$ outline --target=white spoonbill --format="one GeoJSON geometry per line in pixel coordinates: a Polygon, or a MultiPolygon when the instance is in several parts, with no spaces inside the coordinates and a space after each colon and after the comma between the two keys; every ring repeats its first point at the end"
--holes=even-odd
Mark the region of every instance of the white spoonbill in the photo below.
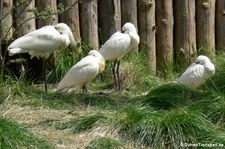
{"type": "Polygon", "coordinates": [[[60,23],[58,24],[45,26],[37,30],[31,32],[17,39],[9,45],[8,49],[9,53],[10,56],[15,54],[24,53],[29,53],[31,56],[31,58],[36,57],[42,57],[43,59],[44,80],[45,82],[45,91],[47,92],[46,71],[46,60],[52,52],[56,51],[57,50],[61,50],[69,46],[73,47],[75,46],[75,42],[73,34],[70,29],[69,26],[64,23],[60,23]]]}
{"type": "Polygon", "coordinates": [[[120,79],[119,74],[119,70],[120,62],[121,58],[125,56],[130,50],[135,48],[138,46],[140,39],[135,27],[132,23],[128,22],[124,24],[124,25],[122,28],[122,32],[119,32],[119,31],[113,34],[105,43],[100,49],[99,51],[102,55],[106,61],[109,60],[115,60],[114,63],[113,69],[112,70],[115,83],[116,87],[117,90],[121,90],[120,79]],[[117,69],[116,67],[117,64],[117,69]]]}
{"type": "Polygon", "coordinates": [[[60,82],[57,90],[60,91],[64,92],[71,88],[72,87],[76,87],[81,88],[84,90],[82,91],[87,91],[86,85],[91,82],[91,80],[97,76],[98,74],[103,72],[105,68],[105,61],[102,55],[96,50],[91,50],[86,57],[83,58],[77,63],[68,71],[64,77],[60,82]]]}
{"type": "Polygon", "coordinates": [[[213,63],[212,64],[210,60],[207,56],[201,55],[199,56],[198,56],[195,62],[188,67],[186,71],[182,74],[178,81],[181,84],[190,88],[197,88],[205,82],[206,80],[207,79],[215,74],[215,67],[213,63]]]}

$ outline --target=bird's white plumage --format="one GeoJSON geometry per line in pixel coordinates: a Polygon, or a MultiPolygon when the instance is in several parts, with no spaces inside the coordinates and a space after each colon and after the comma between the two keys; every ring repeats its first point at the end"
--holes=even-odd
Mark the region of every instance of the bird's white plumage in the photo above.
{"type": "Polygon", "coordinates": [[[103,71],[105,67],[105,61],[101,54],[97,51],[95,50],[91,50],[88,55],[82,59],[69,70],[64,77],[60,82],[58,86],[58,91],[65,91],[72,87],[76,87],[81,88],[81,87],[86,85],[87,84],[100,73],[103,72],[103,71]]]}
{"type": "Polygon", "coordinates": [[[105,60],[112,60],[117,59],[119,60],[124,56],[132,49],[137,47],[139,43],[139,39],[140,40],[134,25],[128,22],[129,23],[124,24],[123,28],[122,26],[122,31],[125,33],[119,32],[119,31],[113,34],[105,43],[100,49],[99,51],[103,56],[105,60]]]}
{"type": "Polygon", "coordinates": [[[210,60],[207,56],[201,55],[199,56],[198,56],[195,62],[196,63],[191,64],[187,69],[181,76],[178,81],[181,84],[188,87],[192,88],[196,88],[203,84],[206,80],[207,79],[215,74],[215,68],[214,64],[212,64],[210,60]]]}
{"type": "Polygon", "coordinates": [[[70,29],[67,25],[63,23],[58,23],[60,24],[54,25],[45,26],[37,30],[31,32],[17,39],[9,45],[8,49],[9,53],[9,55],[12,55],[20,53],[29,53],[32,57],[36,56],[37,57],[43,57],[48,58],[51,53],[57,50],[60,50],[65,48],[70,45],[75,47],[75,41],[72,33],[70,29]]]}

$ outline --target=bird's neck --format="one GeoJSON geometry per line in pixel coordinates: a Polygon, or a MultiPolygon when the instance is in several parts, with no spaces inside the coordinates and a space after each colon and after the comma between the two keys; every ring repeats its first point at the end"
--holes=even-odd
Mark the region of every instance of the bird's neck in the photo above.
{"type": "Polygon", "coordinates": [[[129,35],[131,39],[131,44],[132,48],[137,46],[139,43],[139,39],[140,41],[138,34],[135,32],[130,32],[129,35]]]}
{"type": "Polygon", "coordinates": [[[63,33],[62,37],[64,37],[61,39],[64,39],[64,42],[66,46],[69,46],[70,44],[70,39],[68,35],[64,35],[63,33]]]}

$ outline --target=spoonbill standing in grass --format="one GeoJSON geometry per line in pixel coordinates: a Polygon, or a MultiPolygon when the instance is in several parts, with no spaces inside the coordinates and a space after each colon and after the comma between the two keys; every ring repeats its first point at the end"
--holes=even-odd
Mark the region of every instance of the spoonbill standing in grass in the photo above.
{"type": "Polygon", "coordinates": [[[113,34],[105,43],[100,49],[99,51],[102,55],[106,61],[109,60],[115,60],[114,63],[113,68],[112,70],[116,88],[117,90],[121,90],[121,86],[120,82],[119,71],[120,62],[121,58],[125,56],[130,50],[135,48],[138,46],[140,39],[135,27],[132,23],[126,22],[122,28],[122,32],[119,32],[119,31],[113,34]],[[117,69],[116,67],[117,65],[117,69]]]}
{"type": "Polygon", "coordinates": [[[186,71],[182,74],[178,81],[181,84],[188,87],[193,88],[197,88],[201,85],[209,78],[215,74],[215,67],[213,63],[212,64],[210,60],[207,56],[201,55],[199,56],[198,56],[195,62],[188,67],[186,71]]]}
{"type": "Polygon", "coordinates": [[[65,49],[67,46],[73,47],[75,46],[75,42],[73,34],[68,26],[64,23],[60,23],[58,24],[45,26],[37,30],[31,32],[17,39],[9,45],[8,49],[9,53],[10,56],[15,54],[24,53],[29,53],[31,56],[31,58],[36,57],[42,57],[43,59],[44,80],[45,82],[45,91],[47,92],[46,71],[46,60],[53,51],[65,49]]]}
{"type": "Polygon", "coordinates": [[[68,71],[64,77],[60,82],[57,90],[60,91],[64,92],[68,90],[69,88],[74,87],[82,88],[84,90],[82,91],[87,91],[86,85],[91,82],[91,80],[97,76],[98,74],[103,72],[105,68],[105,61],[102,55],[96,50],[91,50],[86,57],[83,58],[68,71]]]}

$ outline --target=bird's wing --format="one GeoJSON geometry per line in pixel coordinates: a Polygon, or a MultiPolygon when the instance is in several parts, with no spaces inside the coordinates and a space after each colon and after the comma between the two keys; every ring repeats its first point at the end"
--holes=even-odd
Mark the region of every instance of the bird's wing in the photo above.
{"type": "Polygon", "coordinates": [[[192,65],[188,67],[186,71],[182,74],[178,81],[180,83],[184,85],[189,87],[193,87],[195,88],[199,86],[204,83],[206,79],[206,74],[207,76],[205,69],[203,65],[199,64],[197,64],[193,63],[192,65]]]}
{"type": "Polygon", "coordinates": [[[64,42],[58,31],[52,26],[46,26],[44,27],[29,33],[17,39],[12,43],[10,45],[8,48],[8,50],[14,54],[17,52],[19,53],[28,52],[31,50],[35,50],[39,51],[48,52],[46,51],[53,52],[54,50],[58,50],[63,43],[64,42]],[[19,49],[18,48],[22,50],[20,51],[18,50],[14,52],[14,51],[10,49],[19,49]]]}
{"type": "Polygon", "coordinates": [[[76,64],[67,72],[65,76],[60,82],[58,86],[58,91],[66,89],[64,88],[69,88],[75,86],[81,87],[81,86],[86,84],[90,82],[98,73],[98,70],[99,68],[97,59],[92,56],[87,56],[84,58],[76,64]]]}
{"type": "Polygon", "coordinates": [[[123,57],[124,55],[128,53],[130,49],[129,48],[130,42],[131,44],[131,39],[129,35],[128,34],[124,34],[119,32],[116,32],[110,37],[100,49],[99,52],[101,53],[105,60],[110,60],[119,59],[123,57]]]}

